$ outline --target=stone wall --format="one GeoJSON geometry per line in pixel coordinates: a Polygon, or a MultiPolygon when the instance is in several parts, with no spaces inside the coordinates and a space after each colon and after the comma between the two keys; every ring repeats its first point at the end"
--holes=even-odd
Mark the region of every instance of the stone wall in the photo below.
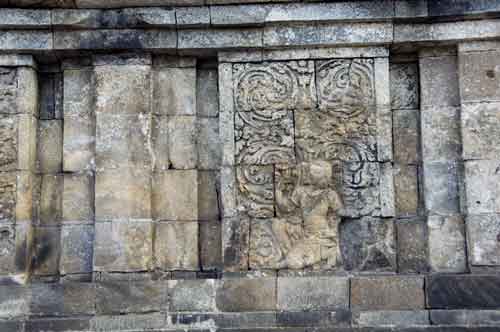
{"type": "Polygon", "coordinates": [[[0,331],[136,331],[197,330],[312,331],[498,331],[500,327],[500,231],[497,144],[500,140],[500,3],[496,1],[420,1],[294,2],[209,0],[205,1],[11,1],[0,2],[0,31],[0,331]]]}

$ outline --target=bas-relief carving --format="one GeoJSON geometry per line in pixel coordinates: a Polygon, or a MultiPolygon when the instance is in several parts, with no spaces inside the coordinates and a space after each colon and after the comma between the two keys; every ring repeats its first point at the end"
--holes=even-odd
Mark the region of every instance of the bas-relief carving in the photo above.
{"type": "Polygon", "coordinates": [[[380,216],[379,187],[379,165],[376,161],[377,150],[376,141],[377,135],[374,78],[374,65],[372,59],[342,59],[329,61],[297,61],[254,64],[235,64],[233,68],[234,85],[236,160],[237,201],[240,217],[251,217],[249,264],[251,268],[263,268],[274,269],[332,268],[340,265],[342,261],[339,239],[339,227],[342,217],[356,218],[380,216]]]}

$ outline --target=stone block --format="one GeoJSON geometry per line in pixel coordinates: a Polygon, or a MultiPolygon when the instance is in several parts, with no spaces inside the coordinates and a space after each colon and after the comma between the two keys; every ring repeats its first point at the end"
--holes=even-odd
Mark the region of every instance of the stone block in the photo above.
{"type": "Polygon", "coordinates": [[[19,144],[18,139],[18,122],[16,116],[0,116],[0,137],[2,142],[0,146],[0,171],[13,171],[18,169],[18,148],[19,144]]]}
{"type": "Polygon", "coordinates": [[[158,172],[168,170],[170,165],[169,156],[169,146],[168,123],[168,117],[164,116],[152,115],[151,135],[152,153],[153,170],[158,172]]]}
{"type": "Polygon", "coordinates": [[[235,48],[236,45],[239,48],[247,48],[262,47],[262,31],[257,29],[247,29],[242,29],[183,29],[178,31],[178,42],[177,47],[182,50],[199,49],[206,49],[235,48]]]}
{"type": "Polygon", "coordinates": [[[247,279],[224,279],[219,281],[216,290],[216,303],[218,311],[227,312],[256,311],[273,311],[277,309],[276,286],[276,278],[259,278],[247,279]]]}
{"type": "Polygon", "coordinates": [[[64,180],[62,196],[62,219],[63,223],[92,223],[94,219],[94,188],[95,182],[93,174],[81,173],[74,173],[70,174],[64,174],[64,180]]]}
{"type": "Polygon", "coordinates": [[[496,214],[483,214],[481,215],[468,215],[466,218],[466,222],[469,264],[473,265],[484,266],[500,266],[500,215],[496,214]]]}
{"type": "Polygon", "coordinates": [[[91,283],[66,283],[64,284],[36,284],[31,286],[31,294],[30,313],[33,315],[48,315],[52,316],[73,315],[90,315],[95,314],[95,300],[96,296],[95,285],[91,283]]]}
{"type": "Polygon", "coordinates": [[[165,310],[167,298],[167,284],[164,282],[156,282],[146,281],[142,282],[136,281],[126,282],[112,281],[100,282],[96,284],[97,297],[96,298],[96,310],[98,315],[113,314],[117,314],[138,313],[165,310]]]}
{"type": "Polygon", "coordinates": [[[35,275],[42,276],[52,276],[59,273],[60,236],[60,228],[52,227],[34,227],[34,247],[32,248],[33,262],[32,268],[35,275]]]}
{"type": "Polygon", "coordinates": [[[15,209],[16,223],[26,223],[28,224],[32,222],[33,218],[33,208],[34,200],[33,202],[34,192],[34,185],[36,182],[36,176],[28,172],[23,171],[21,172],[17,172],[15,179],[16,183],[16,196],[17,194],[15,209]]]}
{"type": "Polygon", "coordinates": [[[237,210],[240,215],[247,215],[253,218],[273,218],[275,214],[274,169],[273,165],[268,165],[264,166],[240,166],[236,168],[236,185],[238,189],[236,194],[237,210]]]}
{"type": "Polygon", "coordinates": [[[462,142],[460,134],[460,109],[455,107],[428,107],[421,110],[421,135],[426,138],[422,140],[422,158],[427,161],[457,160],[461,158],[461,146],[462,142]]]}
{"type": "Polygon", "coordinates": [[[191,169],[196,168],[198,155],[197,150],[197,124],[196,117],[192,116],[171,116],[168,121],[168,148],[169,158],[172,168],[177,169],[191,169]]]}
{"type": "Polygon", "coordinates": [[[463,146],[463,158],[467,160],[474,159],[495,159],[500,152],[500,124],[498,120],[498,115],[500,112],[500,103],[468,103],[462,105],[461,112],[461,118],[462,124],[461,131],[463,146]]]}
{"type": "Polygon", "coordinates": [[[389,106],[384,106],[378,105],[377,108],[376,122],[377,130],[377,142],[376,140],[377,148],[377,160],[381,162],[389,162],[393,160],[393,135],[392,112],[389,106]]]}
{"type": "Polygon", "coordinates": [[[198,69],[197,74],[197,84],[196,89],[197,93],[196,95],[197,99],[196,103],[197,109],[197,113],[198,117],[214,117],[218,116],[219,112],[219,103],[218,80],[218,73],[216,69],[198,69]]]}
{"type": "Polygon", "coordinates": [[[176,18],[178,26],[189,27],[198,26],[196,27],[208,26],[210,23],[210,12],[209,7],[182,7],[176,8],[175,13],[176,18]]]}
{"type": "Polygon", "coordinates": [[[327,328],[349,327],[351,324],[351,313],[347,310],[338,310],[334,311],[277,311],[276,316],[277,326],[286,329],[296,328],[300,327],[327,328]]]}
{"type": "Polygon", "coordinates": [[[198,190],[198,220],[203,221],[210,221],[219,220],[220,216],[219,203],[220,188],[219,181],[219,173],[215,171],[198,171],[198,182],[197,186],[198,190]]]}
{"type": "Polygon", "coordinates": [[[396,207],[396,212],[398,216],[412,216],[416,215],[419,207],[418,173],[418,166],[408,165],[394,166],[395,203],[396,207]]]}
{"type": "Polygon", "coordinates": [[[343,265],[346,270],[365,271],[396,271],[396,265],[395,234],[393,219],[364,217],[360,219],[347,219],[340,224],[340,234],[343,234],[339,241],[343,259],[343,265]]]}
{"type": "Polygon", "coordinates": [[[379,188],[380,212],[380,217],[392,217],[396,216],[396,202],[395,181],[394,168],[392,163],[386,162],[379,165],[380,169],[379,188]]]}
{"type": "Polygon", "coordinates": [[[144,271],[152,268],[153,254],[153,228],[151,222],[140,221],[136,222],[126,221],[119,221],[117,222],[100,222],[95,224],[94,259],[94,271],[120,271],[125,272],[144,271]]]}
{"type": "Polygon", "coordinates": [[[426,326],[430,324],[428,312],[424,310],[400,311],[395,310],[393,311],[383,310],[385,311],[364,311],[354,314],[353,321],[353,325],[360,327],[379,327],[383,326],[400,327],[408,327],[424,325],[426,326]]]}
{"type": "Polygon", "coordinates": [[[235,155],[234,117],[234,105],[233,82],[233,66],[229,63],[219,63],[218,76],[219,100],[219,130],[222,148],[222,164],[225,166],[233,166],[235,162],[234,154],[235,155]]]}
{"type": "Polygon", "coordinates": [[[234,168],[230,167],[222,167],[220,173],[220,210],[222,218],[228,218],[236,216],[237,212],[236,193],[236,181],[235,172],[234,168]]]}
{"type": "Polygon", "coordinates": [[[65,115],[64,122],[63,153],[63,170],[72,172],[94,170],[95,168],[95,146],[96,140],[95,136],[96,132],[96,125],[95,118],[90,115],[74,116],[70,115],[65,115]]]}
{"type": "Polygon", "coordinates": [[[14,223],[16,220],[17,196],[17,179],[16,172],[2,172],[0,175],[0,204],[1,208],[0,213],[0,221],[3,225],[3,223],[14,223]]]}
{"type": "Polygon", "coordinates": [[[154,96],[155,100],[154,109],[154,113],[160,115],[188,115],[192,116],[196,115],[196,67],[187,67],[185,68],[157,68],[154,73],[155,79],[154,96]]]}
{"type": "Polygon", "coordinates": [[[429,264],[432,271],[439,272],[461,273],[466,271],[465,235],[464,222],[462,216],[438,216],[429,216],[427,221],[429,245],[429,264]]]}
{"type": "Polygon", "coordinates": [[[1,321],[0,322],[0,330],[6,332],[15,332],[24,331],[25,324],[23,321],[17,320],[19,321],[13,321],[3,320],[1,321]]]}
{"type": "Polygon", "coordinates": [[[279,277],[277,284],[277,309],[283,311],[331,311],[341,309],[348,309],[349,305],[349,279],[342,277],[300,277],[296,278],[290,277],[279,277]]]}
{"type": "Polygon", "coordinates": [[[500,175],[497,170],[498,170],[499,162],[495,160],[473,160],[465,162],[465,185],[466,207],[466,212],[470,214],[491,213],[500,212],[500,186],[498,182],[500,175]]]}
{"type": "Polygon", "coordinates": [[[63,152],[62,154],[63,140],[63,124],[61,120],[40,120],[38,123],[38,169],[41,173],[56,173],[62,171],[62,160],[63,152]]]}
{"type": "Polygon", "coordinates": [[[200,235],[199,233],[200,259],[200,263],[202,271],[216,271],[221,270],[222,264],[222,241],[221,236],[222,228],[222,224],[220,220],[214,220],[216,221],[200,222],[199,227],[200,235]]]}
{"type": "Polygon", "coordinates": [[[422,219],[411,219],[407,220],[398,220],[396,223],[397,234],[398,262],[398,273],[424,273],[428,271],[427,244],[427,223],[422,219]]]}
{"type": "Polygon", "coordinates": [[[198,169],[207,170],[212,170],[219,169],[221,165],[221,145],[219,133],[219,118],[198,118],[197,142],[198,160],[198,169]]]}
{"type": "Polygon", "coordinates": [[[96,166],[99,171],[103,170],[116,169],[124,167],[131,167],[147,169],[151,167],[151,116],[143,114],[133,114],[129,115],[102,113],[97,113],[96,120],[96,166]]]}
{"type": "Polygon", "coordinates": [[[39,212],[39,221],[41,225],[56,225],[60,224],[62,217],[63,182],[64,180],[63,175],[59,174],[55,175],[49,174],[41,175],[41,188],[39,212]]]}
{"type": "Polygon", "coordinates": [[[147,170],[130,168],[124,168],[119,170],[109,170],[96,173],[95,194],[95,215],[96,219],[101,221],[105,220],[128,219],[151,219],[151,175],[147,170]]]}
{"type": "Polygon", "coordinates": [[[500,277],[496,275],[436,275],[427,277],[426,282],[427,306],[432,309],[495,309],[500,307],[500,296],[497,295],[500,290],[500,277]]]}
{"type": "Polygon", "coordinates": [[[125,114],[136,115],[145,114],[150,112],[150,67],[146,65],[106,65],[95,67],[96,95],[96,113],[102,113],[118,115],[127,115],[125,114]]]}
{"type": "Polygon", "coordinates": [[[416,164],[420,159],[419,115],[419,110],[395,110],[393,113],[393,133],[394,155],[394,161],[403,164],[416,164]]]}
{"type": "Polygon", "coordinates": [[[169,288],[169,295],[170,305],[169,310],[174,312],[178,311],[199,312],[211,312],[215,311],[215,279],[207,279],[205,280],[172,280],[168,282],[169,288]]]}
{"type": "Polygon", "coordinates": [[[454,326],[463,325],[473,326],[476,325],[500,325],[500,310],[430,310],[430,319],[432,324],[439,325],[456,325],[454,326]]]}
{"type": "Polygon", "coordinates": [[[172,221],[194,221],[198,219],[198,172],[195,170],[168,170],[166,171],[153,174],[152,197],[152,211],[153,219],[157,220],[172,221]]]}
{"type": "Polygon", "coordinates": [[[64,225],[61,230],[61,249],[59,267],[60,273],[63,275],[83,273],[91,273],[93,266],[93,246],[95,234],[94,225],[64,225]]]}
{"type": "Polygon", "coordinates": [[[447,106],[457,106],[460,102],[459,88],[458,84],[459,80],[457,59],[456,55],[450,55],[448,56],[422,57],[419,60],[421,103],[424,108],[428,106],[436,107],[447,106]]]}
{"type": "Polygon", "coordinates": [[[229,272],[244,271],[248,270],[249,266],[249,252],[250,230],[250,220],[246,218],[240,218],[235,217],[231,218],[224,218],[222,221],[222,250],[224,270],[229,272]]]}
{"type": "Polygon", "coordinates": [[[461,178],[462,166],[454,162],[424,162],[423,169],[423,184],[425,208],[432,213],[441,214],[453,214],[459,212],[459,182],[461,178]]]}
{"type": "Polygon", "coordinates": [[[34,172],[36,157],[36,134],[37,122],[35,118],[30,115],[22,114],[17,115],[0,115],[0,136],[2,143],[0,146],[0,171],[29,170],[34,172]]]}
{"type": "Polygon", "coordinates": [[[19,286],[15,285],[0,285],[0,317],[4,319],[11,319],[24,316],[29,313],[30,297],[31,293],[28,287],[19,286]]]}
{"type": "Polygon", "coordinates": [[[26,322],[25,327],[25,331],[33,332],[38,331],[62,332],[69,331],[87,331],[91,330],[91,319],[87,317],[83,318],[53,318],[31,319],[26,322]]]}
{"type": "Polygon", "coordinates": [[[390,63],[390,84],[391,108],[397,110],[407,109],[414,110],[419,108],[419,91],[418,68],[418,64],[413,62],[409,62],[405,63],[390,63]]]}
{"type": "Polygon", "coordinates": [[[39,118],[42,120],[48,120],[63,119],[63,73],[45,72],[41,72],[38,77],[39,91],[39,118]]]}
{"type": "Polygon", "coordinates": [[[500,70],[498,66],[498,58],[500,55],[500,51],[475,52],[459,53],[460,89],[462,101],[468,102],[471,101],[500,101],[500,70]]]}
{"type": "Polygon", "coordinates": [[[16,235],[15,229],[13,225],[4,224],[0,221],[0,275],[5,275],[14,274],[16,271],[15,263],[16,247],[15,237],[16,235]]]}
{"type": "Polygon", "coordinates": [[[72,69],[64,69],[64,116],[89,116],[93,114],[96,95],[95,94],[95,78],[94,73],[91,67],[85,68],[80,65],[72,69]]]}
{"type": "Polygon", "coordinates": [[[18,52],[22,50],[29,51],[41,51],[45,50],[48,51],[53,49],[53,42],[52,35],[49,31],[23,30],[8,30],[3,33],[0,39],[3,49],[16,51],[18,52]]]}
{"type": "Polygon", "coordinates": [[[169,222],[165,223],[160,223],[156,224],[155,244],[156,262],[156,267],[166,271],[181,270],[195,271],[199,270],[199,259],[198,244],[199,228],[197,222],[169,222]]]}
{"type": "Polygon", "coordinates": [[[100,316],[95,316],[91,322],[91,331],[105,332],[110,331],[125,331],[150,330],[154,331],[164,329],[166,322],[164,313],[149,313],[147,314],[138,314],[118,315],[108,316],[110,315],[100,316]]]}
{"type": "Polygon", "coordinates": [[[50,10],[31,10],[27,9],[23,10],[17,9],[9,9],[5,8],[0,15],[0,19],[2,23],[2,28],[12,28],[16,26],[35,27],[46,27],[50,26],[51,19],[50,10]]]}
{"type": "Polygon", "coordinates": [[[424,284],[424,279],[420,277],[392,276],[385,276],[383,277],[359,277],[351,279],[351,308],[355,310],[417,310],[425,308],[424,284]]]}

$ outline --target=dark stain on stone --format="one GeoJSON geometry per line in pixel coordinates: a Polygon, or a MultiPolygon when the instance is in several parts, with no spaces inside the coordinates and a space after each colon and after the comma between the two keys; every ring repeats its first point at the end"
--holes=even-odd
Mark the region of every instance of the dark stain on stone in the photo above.
{"type": "Polygon", "coordinates": [[[489,78],[495,78],[495,72],[492,70],[487,70],[486,72],[486,76],[489,78]]]}
{"type": "Polygon", "coordinates": [[[16,250],[15,259],[15,264],[18,271],[25,271],[25,270],[27,266],[27,246],[26,239],[25,239],[17,246],[16,250]]]}

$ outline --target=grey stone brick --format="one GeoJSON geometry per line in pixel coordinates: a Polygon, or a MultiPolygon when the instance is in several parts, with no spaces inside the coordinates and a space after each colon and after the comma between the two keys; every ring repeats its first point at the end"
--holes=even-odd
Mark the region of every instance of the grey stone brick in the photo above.
{"type": "Polygon", "coordinates": [[[216,303],[218,310],[225,312],[256,311],[265,311],[276,310],[277,305],[276,292],[276,278],[261,278],[247,279],[224,279],[218,282],[216,293],[216,303]]]}
{"type": "Polygon", "coordinates": [[[172,222],[163,222],[156,224],[155,245],[156,263],[156,267],[166,271],[180,270],[183,271],[199,271],[199,250],[198,246],[199,228],[198,222],[174,221],[172,222]]]}
{"type": "Polygon", "coordinates": [[[393,132],[394,158],[395,162],[405,164],[416,164],[420,159],[420,154],[419,119],[418,110],[393,110],[393,132]]]}
{"type": "Polygon", "coordinates": [[[353,325],[361,327],[387,326],[396,327],[425,326],[430,324],[428,312],[423,310],[415,310],[411,311],[364,311],[355,314],[353,318],[353,325]]]}
{"type": "Polygon", "coordinates": [[[497,115],[500,111],[500,103],[468,103],[462,105],[461,112],[462,130],[463,156],[465,160],[476,159],[495,159],[500,152],[499,148],[500,126],[497,115]]]}
{"type": "Polygon", "coordinates": [[[170,305],[169,310],[172,311],[207,312],[211,312],[215,311],[215,280],[211,279],[207,279],[205,280],[173,280],[168,282],[169,288],[169,297],[170,305]]]}
{"type": "Polygon", "coordinates": [[[480,215],[467,215],[466,220],[467,238],[469,263],[472,265],[489,266],[500,266],[500,257],[499,253],[500,245],[500,215],[496,214],[482,214],[480,215]]]}
{"type": "Polygon", "coordinates": [[[67,316],[76,315],[90,315],[95,314],[95,300],[96,296],[95,285],[91,283],[66,283],[64,284],[42,284],[32,285],[30,291],[31,291],[30,314],[35,315],[67,316]]]}
{"type": "Polygon", "coordinates": [[[500,76],[498,72],[498,58],[500,54],[497,48],[497,51],[474,52],[466,53],[459,53],[460,88],[462,101],[500,101],[500,94],[499,90],[500,84],[500,76]]]}
{"type": "Polygon", "coordinates": [[[427,222],[423,219],[419,218],[417,219],[399,220],[396,222],[398,249],[398,273],[425,273],[428,269],[428,263],[427,252],[428,248],[427,243],[428,234],[427,229],[427,222]]]}
{"type": "Polygon", "coordinates": [[[428,226],[429,246],[429,263],[432,271],[441,272],[449,272],[458,273],[466,271],[465,233],[463,217],[456,215],[454,216],[429,216],[427,222],[428,226]]]}
{"type": "Polygon", "coordinates": [[[427,57],[421,54],[419,65],[421,93],[421,103],[424,108],[428,106],[438,107],[443,106],[457,106],[460,102],[458,80],[458,67],[456,55],[439,56],[431,57],[427,57]]]}
{"type": "Polygon", "coordinates": [[[61,232],[61,244],[60,261],[59,266],[61,274],[91,273],[93,265],[93,245],[95,233],[93,225],[63,225],[61,232]]]}

